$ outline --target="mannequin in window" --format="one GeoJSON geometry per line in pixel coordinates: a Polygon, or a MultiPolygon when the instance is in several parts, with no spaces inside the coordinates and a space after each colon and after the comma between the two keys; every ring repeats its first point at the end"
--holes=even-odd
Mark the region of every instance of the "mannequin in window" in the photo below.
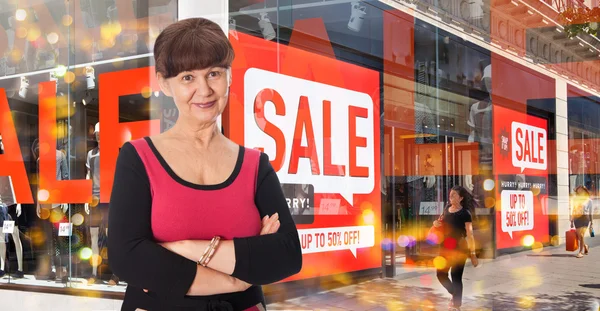
{"type": "MultiPolygon", "coordinates": [[[[58,275],[62,283],[67,283],[68,279],[67,267],[69,252],[67,239],[58,236],[58,227],[60,222],[67,222],[67,218],[66,214],[68,210],[68,204],[55,203],[49,204],[43,204],[38,201],[36,208],[36,213],[38,218],[48,220],[43,222],[43,226],[47,235],[52,237],[47,239],[46,250],[50,260],[51,271],[48,275],[48,280],[56,280],[58,275]],[[61,268],[57,275],[57,264],[61,268]]],[[[69,179],[69,175],[67,161],[66,157],[63,152],[59,150],[55,150],[56,168],[56,180],[65,180],[69,179]]],[[[39,141],[36,139],[33,144],[32,149],[32,153],[37,161],[38,175],[39,176],[40,159],[39,158],[39,141]]]]}
{"type": "MultiPolygon", "coordinates": [[[[98,266],[105,260],[101,260],[101,251],[103,247],[107,247],[106,243],[108,234],[108,214],[109,203],[100,203],[100,134],[99,123],[96,123],[94,129],[94,135],[97,142],[98,146],[90,150],[87,155],[86,162],[87,173],[86,178],[92,180],[92,203],[85,203],[85,211],[88,215],[91,241],[92,257],[90,261],[92,265],[92,274],[87,283],[89,285],[96,283],[98,276],[98,266]]],[[[118,277],[113,274],[109,281],[109,285],[117,285],[119,281],[118,277]]]]}
{"type": "MultiPolygon", "coordinates": [[[[18,226],[18,218],[21,214],[21,204],[12,204],[9,206],[3,201],[0,194],[0,225],[6,220],[9,221],[15,221],[13,232],[11,234],[15,246],[15,250],[17,257],[18,268],[16,272],[12,274],[12,278],[24,278],[23,265],[23,249],[18,226]]],[[[8,234],[2,234],[0,231],[0,277],[4,276],[6,272],[5,271],[6,252],[7,248],[6,244],[8,241],[8,234]]],[[[10,177],[2,176],[2,188],[9,187],[12,191],[12,186],[10,177]]]]}
{"type": "MultiPolygon", "coordinates": [[[[491,171],[492,165],[493,150],[492,137],[492,79],[491,64],[483,68],[482,82],[483,80],[482,88],[488,93],[488,97],[480,101],[475,103],[470,107],[469,116],[467,123],[471,130],[468,139],[469,143],[477,142],[479,147],[478,153],[479,155],[479,164],[480,170],[487,170],[491,171]]],[[[476,176],[470,175],[465,175],[464,180],[464,184],[465,188],[472,192],[476,199],[481,199],[483,195],[483,182],[484,176],[480,176],[478,171],[476,176]]]]}

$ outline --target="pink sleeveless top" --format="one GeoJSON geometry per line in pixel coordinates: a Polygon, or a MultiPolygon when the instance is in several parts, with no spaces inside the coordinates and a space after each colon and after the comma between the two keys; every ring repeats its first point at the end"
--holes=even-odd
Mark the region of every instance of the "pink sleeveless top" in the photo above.
{"type": "Polygon", "coordinates": [[[234,171],[225,182],[215,185],[200,185],[187,182],[175,174],[154,146],[151,140],[147,138],[131,141],[144,164],[150,183],[152,198],[152,213],[151,218],[153,235],[158,242],[166,242],[182,240],[209,240],[218,235],[227,240],[259,235],[261,227],[261,219],[254,200],[255,196],[260,155],[259,151],[245,148],[240,146],[238,157],[234,171]]]}

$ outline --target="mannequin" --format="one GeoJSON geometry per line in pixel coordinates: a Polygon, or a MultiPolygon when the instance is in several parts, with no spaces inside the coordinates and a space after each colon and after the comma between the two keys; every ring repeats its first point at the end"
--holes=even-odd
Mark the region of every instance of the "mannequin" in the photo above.
{"type": "MultiPolygon", "coordinates": [[[[15,225],[12,233],[11,233],[15,247],[15,251],[17,256],[18,268],[16,272],[11,276],[14,278],[24,278],[23,265],[23,249],[20,237],[20,232],[18,228],[18,217],[20,217],[22,211],[21,204],[12,204],[9,206],[2,200],[2,196],[0,194],[0,223],[2,223],[6,220],[11,220],[15,221],[15,225]]],[[[0,277],[5,275],[6,245],[8,234],[4,234],[0,233],[0,277]]],[[[2,177],[2,191],[9,187],[11,192],[14,192],[12,186],[11,178],[10,177],[2,177]]],[[[12,197],[14,198],[14,193],[12,193],[12,197]]]]}
{"type": "MultiPolygon", "coordinates": [[[[48,276],[48,280],[56,280],[58,275],[62,283],[67,283],[68,279],[67,268],[69,251],[67,246],[67,242],[62,238],[58,236],[58,223],[54,223],[50,217],[44,223],[45,232],[52,237],[47,240],[47,253],[50,259],[51,271],[48,276]],[[61,268],[57,276],[57,264],[61,268]]],[[[68,204],[42,204],[38,202],[36,206],[36,213],[38,218],[42,219],[42,209],[47,209],[54,220],[59,215],[61,223],[68,210],[68,204]]],[[[66,156],[59,150],[55,150],[56,164],[56,180],[65,180],[69,179],[69,175],[66,156]]],[[[39,175],[39,142],[36,138],[32,147],[32,152],[37,161],[38,173],[39,175]]]]}
{"type": "MultiPolygon", "coordinates": [[[[479,142],[479,168],[491,170],[493,153],[492,142],[492,79],[491,64],[484,68],[482,78],[484,87],[488,93],[488,98],[475,103],[471,106],[467,123],[471,129],[468,139],[468,143],[479,142]]],[[[481,198],[479,191],[480,185],[484,180],[478,174],[475,178],[471,175],[465,175],[464,180],[464,184],[465,188],[472,192],[477,199],[481,198]],[[475,187],[477,184],[477,190],[475,187]]]]}
{"type": "MultiPolygon", "coordinates": [[[[104,235],[102,240],[107,240],[108,232],[108,203],[100,203],[100,134],[99,123],[96,123],[94,129],[95,138],[98,143],[98,147],[94,148],[88,152],[86,162],[87,173],[86,178],[92,180],[92,203],[85,203],[85,212],[89,215],[90,225],[90,231],[92,255],[92,274],[87,283],[89,285],[96,283],[97,278],[97,269],[100,262],[94,262],[95,258],[99,258],[101,247],[106,244],[100,240],[100,234],[104,235]]],[[[112,275],[108,285],[118,285],[119,279],[114,275],[112,275]]]]}

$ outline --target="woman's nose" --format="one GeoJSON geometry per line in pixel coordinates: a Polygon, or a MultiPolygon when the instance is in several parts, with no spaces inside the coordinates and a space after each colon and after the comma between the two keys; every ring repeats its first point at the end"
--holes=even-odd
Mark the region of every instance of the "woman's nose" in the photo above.
{"type": "Polygon", "coordinates": [[[196,93],[201,96],[205,96],[204,97],[212,95],[213,91],[211,87],[208,82],[204,79],[198,79],[196,85],[196,93]]]}

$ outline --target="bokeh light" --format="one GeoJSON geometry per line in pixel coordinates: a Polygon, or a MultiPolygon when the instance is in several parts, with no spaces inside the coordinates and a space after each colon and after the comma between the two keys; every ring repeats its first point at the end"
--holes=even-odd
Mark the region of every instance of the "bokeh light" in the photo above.
{"type": "Polygon", "coordinates": [[[525,235],[522,239],[522,245],[526,247],[531,247],[535,242],[535,238],[531,235],[525,235]]]}
{"type": "Polygon", "coordinates": [[[69,71],[64,74],[64,79],[65,83],[70,84],[75,81],[76,76],[75,75],[72,71],[69,71]]]}
{"type": "Polygon", "coordinates": [[[37,196],[39,201],[44,202],[48,200],[50,196],[50,195],[49,191],[44,189],[40,189],[38,192],[37,196]]]}
{"type": "Polygon", "coordinates": [[[486,197],[484,203],[486,208],[491,208],[495,206],[496,204],[496,200],[492,197],[486,197]]]}
{"type": "Polygon", "coordinates": [[[384,238],[382,241],[381,245],[383,250],[386,251],[391,251],[393,247],[393,243],[392,239],[388,238],[384,238]]]}
{"type": "Polygon", "coordinates": [[[62,18],[62,24],[67,27],[71,25],[73,22],[73,20],[72,16],[68,15],[64,15],[62,18]]]}
{"type": "Polygon", "coordinates": [[[67,67],[63,65],[58,65],[55,69],[55,71],[54,72],[57,77],[61,77],[65,75],[67,71],[67,67]]]}
{"type": "Polygon", "coordinates": [[[92,250],[90,248],[86,247],[84,248],[82,248],[79,253],[80,256],[79,257],[83,260],[89,260],[92,256],[92,250]]]}
{"type": "Polygon", "coordinates": [[[372,209],[365,209],[364,211],[363,209],[362,215],[363,221],[365,225],[373,225],[375,221],[375,215],[372,209]]]}
{"type": "Polygon", "coordinates": [[[446,268],[447,262],[447,261],[444,257],[438,256],[433,259],[433,264],[436,269],[442,269],[446,268]]]}
{"type": "Polygon", "coordinates": [[[18,27],[15,34],[18,38],[22,39],[27,37],[28,32],[27,28],[23,27],[18,27]]]}
{"type": "Polygon", "coordinates": [[[150,97],[152,94],[152,89],[150,87],[146,86],[141,89],[141,95],[145,98],[150,98],[150,97]]]}
{"type": "Polygon", "coordinates": [[[407,247],[410,243],[410,238],[409,240],[408,236],[402,235],[398,237],[398,241],[397,242],[400,247],[407,247]]]}
{"type": "Polygon", "coordinates": [[[54,32],[50,32],[52,33],[47,34],[46,39],[47,37],[47,41],[51,44],[56,44],[58,42],[59,38],[58,34],[54,32]]]}
{"type": "Polygon", "coordinates": [[[537,241],[533,243],[532,247],[532,251],[535,253],[541,253],[543,251],[544,247],[542,243],[537,241]]]}
{"type": "Polygon", "coordinates": [[[447,249],[455,249],[457,245],[457,243],[456,239],[449,237],[445,239],[443,243],[443,247],[447,249]]]}
{"type": "Polygon", "coordinates": [[[18,21],[23,21],[25,20],[27,16],[27,12],[23,9],[19,9],[17,10],[16,11],[15,16],[18,21]]]}
{"type": "Polygon", "coordinates": [[[97,267],[101,265],[103,259],[102,258],[100,255],[92,255],[90,258],[90,264],[97,267]]]}
{"type": "Polygon", "coordinates": [[[486,179],[483,184],[483,187],[485,191],[492,191],[494,189],[495,185],[495,184],[494,180],[490,179],[486,179]]]}
{"type": "Polygon", "coordinates": [[[79,226],[83,224],[84,220],[84,216],[82,214],[78,213],[76,214],[74,214],[71,219],[73,224],[76,226],[79,226]]]}
{"type": "Polygon", "coordinates": [[[41,36],[41,32],[40,28],[34,25],[30,27],[28,31],[27,38],[30,41],[35,41],[41,36]]]}
{"type": "Polygon", "coordinates": [[[50,217],[50,221],[53,223],[57,223],[61,222],[64,218],[64,216],[59,206],[58,208],[54,208],[51,210],[50,217]]]}

